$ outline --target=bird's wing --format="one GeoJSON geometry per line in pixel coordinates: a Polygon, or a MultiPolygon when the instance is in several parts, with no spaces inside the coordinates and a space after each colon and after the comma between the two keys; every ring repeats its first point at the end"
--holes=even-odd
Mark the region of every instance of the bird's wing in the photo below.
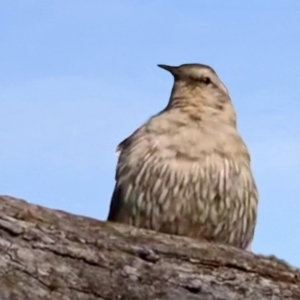
{"type": "MultiPolygon", "coordinates": [[[[122,203],[122,197],[121,188],[118,184],[117,179],[117,171],[115,174],[115,179],[116,181],[114,189],[111,200],[108,217],[107,218],[108,221],[112,221],[112,222],[117,220],[120,212],[120,208],[122,207],[121,201],[122,203]]],[[[126,146],[129,143],[130,137],[129,137],[125,139],[116,147],[115,152],[116,155],[119,161],[120,155],[122,151],[126,146]]]]}
{"type": "Polygon", "coordinates": [[[113,222],[118,220],[119,212],[120,214],[120,209],[122,209],[122,196],[121,189],[116,182],[114,189],[111,200],[107,221],[111,221],[113,222]]]}
{"type": "Polygon", "coordinates": [[[133,136],[137,131],[137,129],[134,133],[119,143],[115,150],[115,153],[118,159],[118,161],[115,176],[116,183],[115,184],[114,190],[112,195],[111,200],[109,211],[107,219],[109,221],[116,221],[120,220],[122,211],[124,209],[122,203],[123,199],[122,194],[122,188],[118,183],[117,172],[118,166],[120,162],[120,156],[122,151],[130,146],[132,142],[132,138],[133,136]]]}
{"type": "Polygon", "coordinates": [[[125,148],[129,141],[130,137],[129,137],[125,139],[120,143],[118,144],[115,150],[115,154],[118,158],[119,157],[123,149],[125,148]]]}
{"type": "Polygon", "coordinates": [[[136,134],[137,134],[140,129],[139,127],[137,130],[136,130],[129,136],[119,143],[115,149],[115,154],[118,158],[123,150],[124,149],[130,146],[132,137],[136,134]]]}

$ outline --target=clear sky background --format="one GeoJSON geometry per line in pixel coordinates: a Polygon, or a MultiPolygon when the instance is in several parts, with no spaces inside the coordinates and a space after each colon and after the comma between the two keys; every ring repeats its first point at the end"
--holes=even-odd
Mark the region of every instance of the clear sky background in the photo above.
{"type": "Polygon", "coordinates": [[[279,0],[265,1],[191,1],[156,0],[140,1],[136,0],[34,1],[1,1],[0,20],[0,193],[22,198],[30,202],[100,219],[106,218],[114,182],[116,159],[114,152],[115,146],[151,115],[162,109],[167,103],[173,81],[171,75],[155,66],[159,63],[174,65],[195,62],[207,64],[214,68],[228,89],[237,112],[239,130],[250,149],[253,170],[260,193],[259,215],[253,247],[255,253],[274,254],[300,268],[300,171],[300,1],[279,0]]]}

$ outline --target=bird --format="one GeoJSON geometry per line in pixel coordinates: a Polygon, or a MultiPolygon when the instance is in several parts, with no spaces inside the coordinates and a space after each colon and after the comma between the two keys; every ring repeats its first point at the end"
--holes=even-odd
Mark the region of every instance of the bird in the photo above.
{"type": "Polygon", "coordinates": [[[117,161],[115,176],[115,185],[111,198],[107,221],[125,224],[171,235],[183,236],[199,240],[223,244],[250,251],[256,227],[258,200],[258,192],[251,166],[251,159],[248,149],[237,128],[237,116],[227,89],[211,66],[197,63],[188,63],[177,66],[157,65],[172,74],[174,81],[169,100],[164,109],[152,116],[116,147],[117,161]]]}

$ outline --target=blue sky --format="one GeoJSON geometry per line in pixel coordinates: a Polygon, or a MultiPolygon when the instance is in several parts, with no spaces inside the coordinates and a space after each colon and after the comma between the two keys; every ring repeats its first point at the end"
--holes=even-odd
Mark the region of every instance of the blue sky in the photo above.
{"type": "Polygon", "coordinates": [[[300,268],[300,202],[299,198],[300,168],[300,40],[300,1],[206,1],[158,1],[111,0],[91,1],[34,1],[2,1],[0,15],[0,139],[2,145],[0,159],[0,193],[22,198],[30,202],[100,219],[106,218],[114,182],[116,159],[114,152],[115,146],[151,115],[162,109],[167,103],[172,83],[172,76],[155,66],[159,63],[174,65],[192,62],[208,64],[214,68],[228,89],[237,112],[239,130],[250,149],[253,170],[260,193],[259,214],[253,249],[256,253],[275,254],[300,268]]]}

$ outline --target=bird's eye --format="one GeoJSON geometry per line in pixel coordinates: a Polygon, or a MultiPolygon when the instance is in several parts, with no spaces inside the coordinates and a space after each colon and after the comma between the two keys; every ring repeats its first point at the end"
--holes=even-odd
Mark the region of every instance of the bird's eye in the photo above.
{"type": "Polygon", "coordinates": [[[211,82],[210,78],[208,77],[203,77],[202,80],[202,82],[206,84],[210,84],[211,82]]]}

